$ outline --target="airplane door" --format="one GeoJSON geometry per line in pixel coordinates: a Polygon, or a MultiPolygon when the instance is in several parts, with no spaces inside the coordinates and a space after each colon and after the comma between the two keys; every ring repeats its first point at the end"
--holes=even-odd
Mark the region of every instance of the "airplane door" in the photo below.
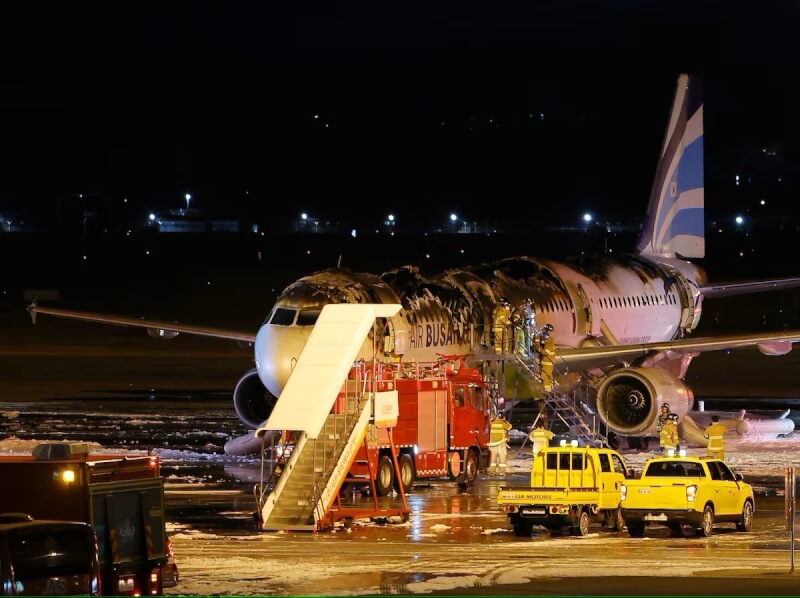
{"type": "Polygon", "coordinates": [[[577,320],[576,325],[576,332],[581,332],[581,328],[583,328],[583,333],[587,336],[593,336],[593,326],[592,311],[590,301],[581,283],[577,283],[577,293],[581,305],[576,305],[576,316],[577,320]]]}
{"type": "Polygon", "coordinates": [[[393,318],[386,320],[386,325],[384,329],[383,345],[384,353],[390,354],[401,355],[405,353],[408,349],[409,342],[408,331],[403,324],[404,320],[393,318]]]}

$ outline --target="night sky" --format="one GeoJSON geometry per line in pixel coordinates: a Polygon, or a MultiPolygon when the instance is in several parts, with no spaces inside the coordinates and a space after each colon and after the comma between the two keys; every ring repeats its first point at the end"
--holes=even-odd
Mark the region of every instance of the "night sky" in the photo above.
{"type": "Polygon", "coordinates": [[[460,210],[472,218],[517,218],[529,205],[538,217],[567,220],[585,208],[639,214],[644,210],[677,76],[685,71],[704,75],[708,179],[731,160],[736,144],[784,143],[788,161],[797,155],[799,3],[783,0],[760,2],[615,0],[528,2],[324,3],[300,2],[7,2],[0,5],[0,105],[2,148],[0,201],[35,212],[59,193],[98,192],[130,197],[136,204],[180,207],[184,193],[191,192],[197,209],[246,208],[254,213],[283,215],[305,210],[320,216],[393,211],[402,218],[460,210]]]}

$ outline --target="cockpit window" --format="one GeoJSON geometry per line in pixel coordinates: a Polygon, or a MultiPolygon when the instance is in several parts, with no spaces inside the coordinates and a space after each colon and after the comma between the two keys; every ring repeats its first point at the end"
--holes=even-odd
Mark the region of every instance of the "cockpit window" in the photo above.
{"type": "Polygon", "coordinates": [[[299,312],[296,324],[299,326],[313,326],[316,322],[320,314],[320,310],[303,310],[299,312]]]}
{"type": "Polygon", "coordinates": [[[293,324],[295,318],[296,310],[288,308],[277,307],[275,310],[269,323],[273,325],[277,325],[288,326],[293,324]]]}

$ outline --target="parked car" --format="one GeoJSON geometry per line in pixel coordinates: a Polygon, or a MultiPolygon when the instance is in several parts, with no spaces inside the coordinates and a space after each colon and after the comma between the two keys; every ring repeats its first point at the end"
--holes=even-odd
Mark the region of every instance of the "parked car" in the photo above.
{"type": "Polygon", "coordinates": [[[740,531],[749,532],[752,526],[755,509],[755,501],[751,485],[745,482],[741,474],[734,473],[722,460],[703,457],[690,457],[679,454],[650,458],[645,464],[640,479],[626,480],[622,486],[621,501],[622,514],[630,536],[643,537],[646,525],[664,525],[676,532],[694,529],[698,535],[711,536],[716,523],[725,522],[732,523],[740,531]]]}
{"type": "Polygon", "coordinates": [[[73,595],[96,596],[101,595],[101,582],[96,534],[88,523],[39,520],[16,520],[0,524],[0,595],[73,595]]]}

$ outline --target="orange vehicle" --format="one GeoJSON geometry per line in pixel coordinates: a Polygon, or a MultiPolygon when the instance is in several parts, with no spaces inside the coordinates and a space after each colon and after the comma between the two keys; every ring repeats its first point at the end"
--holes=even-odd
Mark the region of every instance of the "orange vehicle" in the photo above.
{"type": "Polygon", "coordinates": [[[96,535],[99,557],[102,593],[106,595],[159,595],[163,593],[165,568],[169,558],[166,531],[163,481],[157,456],[148,455],[134,456],[119,454],[91,454],[87,443],[56,442],[39,444],[30,455],[0,455],[0,476],[15,483],[0,495],[0,513],[28,514],[35,519],[90,523],[96,535]]]}

